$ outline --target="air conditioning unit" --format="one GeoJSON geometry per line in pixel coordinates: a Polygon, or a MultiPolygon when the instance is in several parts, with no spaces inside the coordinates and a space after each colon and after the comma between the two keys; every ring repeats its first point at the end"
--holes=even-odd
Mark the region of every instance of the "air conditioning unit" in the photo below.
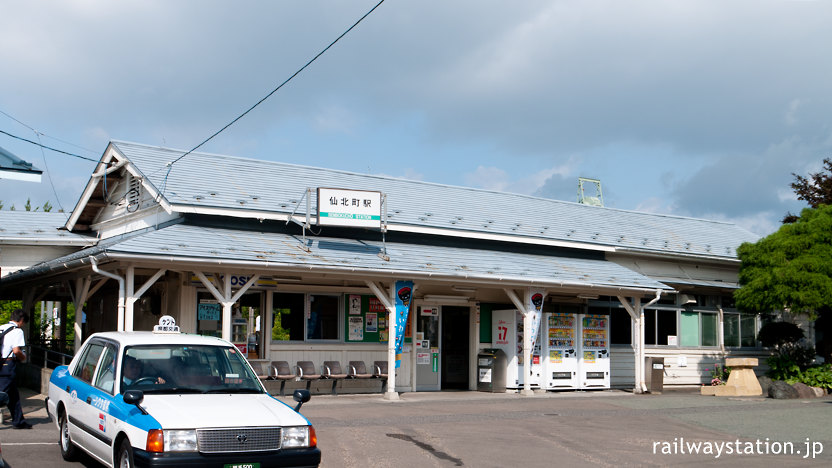
{"type": "Polygon", "coordinates": [[[696,305],[697,301],[696,296],[692,295],[682,294],[679,295],[680,304],[683,305],[687,305],[691,304],[696,305]]]}

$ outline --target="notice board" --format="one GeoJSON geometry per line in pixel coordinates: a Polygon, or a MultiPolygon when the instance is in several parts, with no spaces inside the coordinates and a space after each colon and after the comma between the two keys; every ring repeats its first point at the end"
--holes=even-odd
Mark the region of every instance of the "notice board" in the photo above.
{"type": "MultiPolygon", "coordinates": [[[[346,294],[344,302],[345,306],[344,317],[345,342],[364,343],[387,343],[389,334],[388,312],[382,303],[373,295],[346,294]]],[[[405,342],[411,342],[410,319],[405,332],[405,342]]]]}

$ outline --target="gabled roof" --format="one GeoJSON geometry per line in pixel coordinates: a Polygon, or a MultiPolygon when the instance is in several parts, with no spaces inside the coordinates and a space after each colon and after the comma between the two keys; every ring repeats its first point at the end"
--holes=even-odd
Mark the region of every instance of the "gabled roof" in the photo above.
{"type": "Polygon", "coordinates": [[[4,211],[0,211],[0,244],[47,245],[84,246],[93,244],[98,240],[94,237],[85,236],[62,229],[68,217],[67,213],[51,212],[4,211]]]}
{"type": "Polygon", "coordinates": [[[31,164],[23,160],[1,147],[0,148],[0,178],[4,178],[35,182],[40,182],[42,171],[38,169],[31,164]]]}
{"type": "MultiPolygon", "coordinates": [[[[312,188],[312,215],[315,215],[316,198],[315,187],[326,187],[380,191],[387,195],[389,230],[486,239],[607,251],[628,251],[689,256],[722,260],[736,260],[736,249],[742,242],[758,240],[758,236],[730,223],[593,206],[529,196],[282,163],[203,153],[192,153],[168,168],[167,164],[181,156],[185,151],[117,141],[113,141],[105,156],[112,153],[143,179],[146,188],[157,196],[161,205],[173,212],[206,214],[264,219],[286,219],[293,212],[302,217],[306,211],[306,201],[300,202],[308,188],[312,188]]],[[[83,197],[73,214],[77,218],[87,208],[83,197]]],[[[97,188],[92,178],[86,192],[93,193],[97,188]]]]}

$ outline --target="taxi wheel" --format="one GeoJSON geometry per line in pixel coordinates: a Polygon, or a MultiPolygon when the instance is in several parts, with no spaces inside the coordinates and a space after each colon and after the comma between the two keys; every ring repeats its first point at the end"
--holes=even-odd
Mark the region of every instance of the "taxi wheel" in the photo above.
{"type": "Polygon", "coordinates": [[[121,443],[119,447],[117,461],[115,465],[119,468],[134,468],[133,452],[132,447],[128,439],[124,438],[121,443]]]}
{"type": "Polygon", "coordinates": [[[74,460],[77,454],[77,449],[70,437],[68,423],[66,413],[62,412],[60,416],[60,426],[59,443],[63,460],[71,461],[74,460]]]}

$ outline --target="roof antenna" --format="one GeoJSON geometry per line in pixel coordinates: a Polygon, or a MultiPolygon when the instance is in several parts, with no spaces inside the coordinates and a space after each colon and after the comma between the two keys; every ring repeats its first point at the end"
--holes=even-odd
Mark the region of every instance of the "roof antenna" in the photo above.
{"type": "Polygon", "coordinates": [[[578,187],[577,202],[581,204],[604,207],[604,204],[601,185],[601,181],[597,179],[579,177],[578,182],[578,187]],[[590,186],[594,186],[596,195],[592,196],[585,193],[585,185],[590,186]]]}

